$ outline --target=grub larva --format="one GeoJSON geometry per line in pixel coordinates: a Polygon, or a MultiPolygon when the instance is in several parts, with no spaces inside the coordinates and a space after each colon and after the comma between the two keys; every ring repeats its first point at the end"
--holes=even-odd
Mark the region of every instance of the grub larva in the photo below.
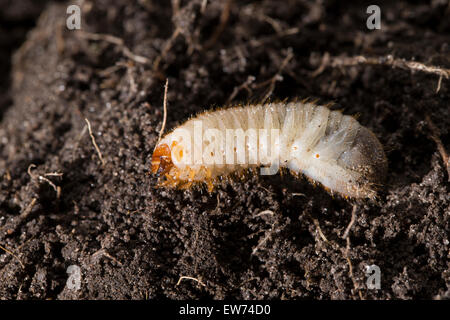
{"type": "Polygon", "coordinates": [[[166,135],[158,142],[152,157],[152,172],[159,176],[159,185],[175,187],[188,187],[197,182],[205,182],[210,190],[218,179],[246,169],[261,167],[261,174],[275,174],[279,167],[286,168],[296,175],[303,174],[314,182],[319,182],[330,192],[353,198],[375,198],[377,187],[382,182],[387,170],[387,160],[381,144],[372,132],[359,124],[355,118],[313,103],[303,101],[286,103],[282,102],[236,107],[203,113],[189,120],[166,135]]]}

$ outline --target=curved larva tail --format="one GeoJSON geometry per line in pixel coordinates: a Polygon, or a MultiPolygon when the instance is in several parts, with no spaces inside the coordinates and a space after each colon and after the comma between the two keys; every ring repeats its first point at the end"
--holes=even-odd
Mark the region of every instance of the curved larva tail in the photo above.
{"type": "Polygon", "coordinates": [[[242,106],[202,113],[190,119],[163,137],[156,147],[152,160],[152,172],[166,178],[165,186],[189,188],[196,183],[206,183],[210,191],[217,179],[245,169],[261,167],[262,174],[275,174],[281,166],[318,182],[331,193],[353,198],[373,198],[377,195],[375,186],[381,184],[387,171],[387,160],[381,144],[372,132],[359,124],[355,117],[344,115],[338,111],[332,111],[326,106],[319,106],[305,101],[299,102],[280,102],[242,106]]]}

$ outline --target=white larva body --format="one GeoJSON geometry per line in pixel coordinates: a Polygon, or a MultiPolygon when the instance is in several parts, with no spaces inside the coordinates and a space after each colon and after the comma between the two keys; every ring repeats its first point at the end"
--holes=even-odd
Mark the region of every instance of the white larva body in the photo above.
{"type": "MultiPolygon", "coordinates": [[[[164,137],[156,146],[169,146],[172,163],[166,175],[170,184],[176,185],[200,181],[209,183],[216,178],[251,167],[261,166],[270,166],[275,163],[296,173],[301,173],[314,181],[319,182],[331,192],[354,198],[374,198],[376,194],[374,186],[382,181],[387,169],[387,162],[382,146],[374,135],[366,128],[362,126],[352,117],[322,106],[317,106],[311,103],[295,102],[288,103],[279,102],[273,103],[238,107],[203,113],[189,120],[164,137]],[[256,133],[266,132],[266,135],[257,135],[256,139],[246,136],[244,148],[236,148],[238,142],[234,140],[234,149],[223,143],[227,137],[226,130],[237,130],[241,133],[253,128],[256,133]],[[221,134],[219,138],[210,134],[212,129],[221,134]],[[191,138],[201,131],[202,139],[191,138]],[[230,151],[235,161],[229,162],[230,151]]],[[[159,161],[158,155],[154,156],[155,161],[159,161]]]]}

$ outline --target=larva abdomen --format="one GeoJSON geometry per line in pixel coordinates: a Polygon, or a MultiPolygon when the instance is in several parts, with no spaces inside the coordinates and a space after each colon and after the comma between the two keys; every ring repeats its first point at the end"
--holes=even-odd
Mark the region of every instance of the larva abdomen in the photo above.
{"type": "Polygon", "coordinates": [[[152,171],[166,177],[165,185],[174,186],[189,186],[195,182],[206,182],[211,187],[216,178],[251,167],[263,166],[266,174],[273,174],[281,167],[285,167],[296,173],[301,173],[311,179],[320,183],[331,192],[354,198],[375,198],[375,186],[381,183],[387,171],[387,162],[382,146],[374,134],[351,117],[323,106],[300,102],[282,103],[273,103],[230,108],[201,114],[189,120],[165,136],[158,144],[152,157],[152,171]]]}

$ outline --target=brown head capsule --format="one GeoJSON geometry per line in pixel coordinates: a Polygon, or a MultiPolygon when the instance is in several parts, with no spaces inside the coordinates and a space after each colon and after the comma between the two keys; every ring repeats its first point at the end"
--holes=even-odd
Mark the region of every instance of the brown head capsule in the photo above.
{"type": "Polygon", "coordinates": [[[165,174],[169,172],[173,165],[171,158],[171,151],[168,145],[166,144],[159,144],[154,151],[153,155],[152,156],[151,167],[152,173],[157,175],[158,176],[164,175],[165,174]]]}

